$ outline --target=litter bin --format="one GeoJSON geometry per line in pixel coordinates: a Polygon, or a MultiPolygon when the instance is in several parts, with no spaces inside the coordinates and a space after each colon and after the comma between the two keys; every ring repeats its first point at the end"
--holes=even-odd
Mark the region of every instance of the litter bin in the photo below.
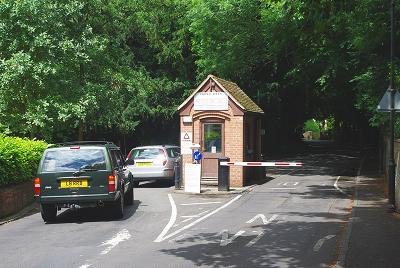
{"type": "Polygon", "coordinates": [[[223,162],[229,162],[229,158],[227,157],[222,157],[218,159],[218,191],[229,191],[230,184],[229,183],[229,166],[221,166],[220,163],[223,162]]]}

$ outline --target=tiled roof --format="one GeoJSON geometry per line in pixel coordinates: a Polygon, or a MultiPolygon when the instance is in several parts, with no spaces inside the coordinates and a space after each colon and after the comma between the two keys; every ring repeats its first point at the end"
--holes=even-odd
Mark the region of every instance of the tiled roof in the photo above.
{"type": "Polygon", "coordinates": [[[263,110],[247,95],[245,93],[237,84],[220,78],[212,75],[210,75],[211,77],[223,86],[225,90],[227,90],[230,95],[248,112],[259,113],[264,114],[263,110]]]}

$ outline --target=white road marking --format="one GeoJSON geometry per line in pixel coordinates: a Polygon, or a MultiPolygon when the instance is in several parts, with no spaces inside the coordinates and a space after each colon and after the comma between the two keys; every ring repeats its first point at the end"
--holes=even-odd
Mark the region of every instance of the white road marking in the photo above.
{"type": "Polygon", "coordinates": [[[293,188],[283,187],[281,188],[268,188],[266,189],[275,190],[294,190],[298,188],[293,188]]]}
{"type": "Polygon", "coordinates": [[[338,187],[338,182],[341,176],[338,176],[334,184],[334,186],[336,189],[337,190],[341,192],[342,194],[346,195],[346,193],[338,187]]]}
{"type": "Polygon", "coordinates": [[[174,201],[171,194],[168,194],[168,196],[171,206],[172,209],[170,219],[168,223],[160,234],[154,241],[155,242],[160,242],[164,240],[163,238],[164,236],[169,230],[172,227],[176,220],[177,214],[177,209],[174,201]]]}
{"type": "Polygon", "coordinates": [[[318,252],[322,246],[324,242],[336,236],[334,235],[328,235],[323,238],[317,241],[317,242],[314,246],[313,248],[314,252],[318,252]]]}
{"type": "MultiPolygon", "coordinates": [[[[192,220],[193,218],[197,218],[200,217],[200,216],[205,214],[209,212],[209,210],[207,210],[203,212],[198,214],[199,215],[186,216],[182,216],[180,217],[186,218],[188,218],[184,220],[180,223],[182,223],[192,220]]],[[[179,226],[177,225],[179,224],[175,225],[175,226],[179,226]]]]}
{"type": "Polygon", "coordinates": [[[80,268],[87,268],[91,266],[91,264],[85,264],[79,267],[80,268]]]}
{"type": "Polygon", "coordinates": [[[109,253],[114,247],[115,247],[120,243],[129,239],[130,239],[131,236],[128,230],[126,229],[124,229],[119,232],[112,238],[102,243],[100,246],[107,246],[107,245],[109,246],[100,253],[102,255],[109,253]]]}
{"type": "Polygon", "coordinates": [[[253,223],[256,219],[261,218],[262,221],[264,225],[266,225],[270,223],[275,220],[278,216],[279,215],[274,214],[269,220],[266,218],[264,214],[258,214],[251,219],[246,222],[247,223],[253,223]]]}
{"type": "Polygon", "coordinates": [[[202,215],[207,213],[208,211],[209,213],[209,210],[205,210],[207,211],[204,211],[196,215],[182,216],[180,217],[185,218],[191,218],[200,217],[202,215]]]}
{"type": "Polygon", "coordinates": [[[241,230],[235,234],[235,235],[230,238],[229,239],[229,234],[228,230],[224,230],[220,232],[221,236],[221,239],[220,246],[226,246],[231,243],[238,237],[244,233],[246,232],[241,230]]]}
{"type": "Polygon", "coordinates": [[[197,205],[212,204],[219,204],[223,202],[204,202],[202,203],[193,203],[179,204],[182,206],[186,206],[197,205]]]}
{"type": "MultiPolygon", "coordinates": [[[[166,232],[163,231],[162,236],[160,233],[160,236],[153,242],[162,242],[162,241],[170,238],[193,226],[207,218],[213,215],[226,207],[230,205],[234,202],[238,200],[242,195],[239,195],[234,198],[220,207],[189,224],[164,237],[164,236],[166,232]]],[[[172,219],[172,214],[171,217],[172,219]]]]}
{"type": "MultiPolygon", "coordinates": [[[[246,247],[250,247],[252,246],[265,234],[264,231],[260,231],[260,233],[256,236],[258,237],[256,237],[246,244],[246,247]]],[[[254,231],[252,232],[256,232],[258,231],[254,231]]]]}
{"type": "Polygon", "coordinates": [[[282,184],[284,185],[282,186],[287,186],[288,184],[288,182],[286,182],[282,184]]]}
{"type": "Polygon", "coordinates": [[[299,184],[299,182],[296,182],[292,185],[295,186],[299,184]]]}

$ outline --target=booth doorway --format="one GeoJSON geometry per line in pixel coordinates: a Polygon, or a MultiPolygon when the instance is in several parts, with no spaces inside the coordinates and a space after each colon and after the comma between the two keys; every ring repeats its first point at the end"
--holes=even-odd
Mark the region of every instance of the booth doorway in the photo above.
{"type": "Polygon", "coordinates": [[[202,165],[202,179],[218,179],[218,158],[224,156],[224,125],[223,121],[208,120],[202,122],[202,140],[201,140],[203,156],[202,165]]]}

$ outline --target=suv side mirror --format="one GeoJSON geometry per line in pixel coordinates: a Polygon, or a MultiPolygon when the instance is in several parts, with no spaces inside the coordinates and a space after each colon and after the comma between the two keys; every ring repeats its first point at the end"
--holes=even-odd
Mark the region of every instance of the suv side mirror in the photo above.
{"type": "Polygon", "coordinates": [[[134,165],[135,163],[134,159],[128,158],[128,160],[127,158],[125,162],[126,164],[127,165],[134,165]]]}

